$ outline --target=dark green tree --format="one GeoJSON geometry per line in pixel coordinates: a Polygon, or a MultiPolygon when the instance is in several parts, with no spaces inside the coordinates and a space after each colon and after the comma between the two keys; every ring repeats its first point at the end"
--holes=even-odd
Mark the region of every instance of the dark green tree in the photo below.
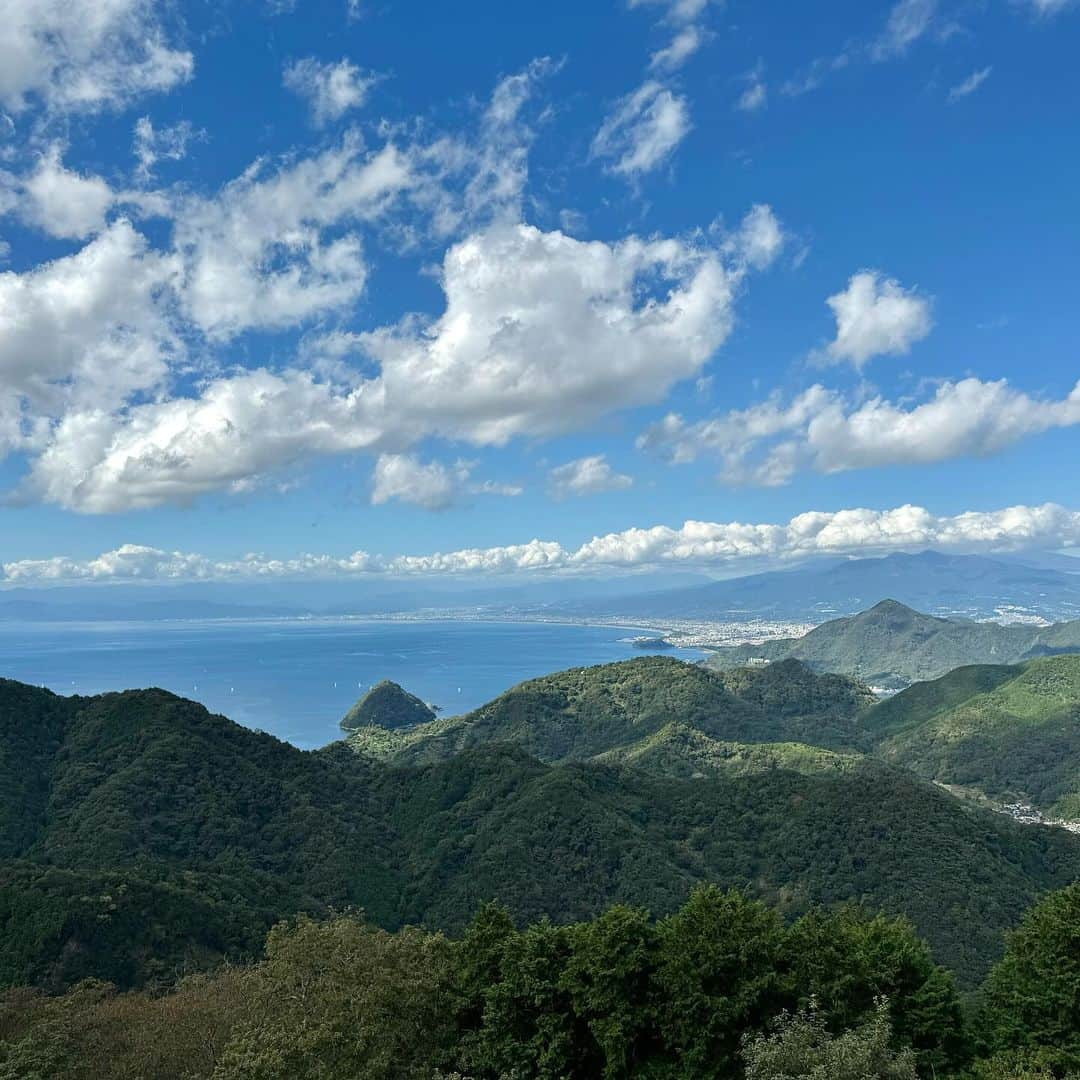
{"type": "Polygon", "coordinates": [[[570,928],[570,954],[561,979],[576,1017],[586,1024],[603,1055],[603,1077],[607,1080],[631,1076],[656,1050],[654,972],[657,960],[657,932],[645,910],[619,905],[611,908],[594,920],[570,928]]]}
{"type": "Polygon", "coordinates": [[[961,1067],[970,1057],[960,1002],[950,973],[935,964],[928,948],[905,919],[871,914],[852,904],[834,911],[817,909],[800,918],[790,929],[785,942],[786,965],[799,1008],[805,1008],[811,1000],[817,1002],[818,1014],[833,1033],[853,1028],[875,1012],[877,1000],[883,997],[890,1001],[892,1025],[898,1044],[914,1047],[921,1075],[936,1075],[961,1067]]]}
{"type": "Polygon", "coordinates": [[[983,989],[982,1034],[993,1051],[1039,1051],[1039,1064],[1061,1072],[1080,1071],[1080,882],[1048,895],[1026,914],[1020,926],[1008,935],[1005,954],[988,976],[983,989]]]}
{"type": "Polygon", "coordinates": [[[759,1030],[783,1008],[783,981],[780,970],[785,932],[777,913],[733,890],[726,892],[711,885],[696,888],[683,908],[658,924],[659,953],[656,979],[659,999],[658,1014],[660,1036],[672,1062],[670,1076],[690,1078],[737,1075],[741,1037],[749,1030],[759,1030]]]}

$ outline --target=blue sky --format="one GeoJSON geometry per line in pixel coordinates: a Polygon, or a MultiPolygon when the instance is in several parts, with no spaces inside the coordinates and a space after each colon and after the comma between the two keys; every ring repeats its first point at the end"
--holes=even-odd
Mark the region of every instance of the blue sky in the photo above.
{"type": "Polygon", "coordinates": [[[484,0],[427,6],[385,0],[159,4],[129,0],[17,0],[0,33],[0,554],[7,584],[95,579],[575,571],[682,565],[722,571],[816,553],[865,554],[935,545],[963,551],[1080,544],[1076,491],[1080,397],[1078,378],[1080,4],[1050,0],[794,4],[655,0],[508,6],[484,0]]]}

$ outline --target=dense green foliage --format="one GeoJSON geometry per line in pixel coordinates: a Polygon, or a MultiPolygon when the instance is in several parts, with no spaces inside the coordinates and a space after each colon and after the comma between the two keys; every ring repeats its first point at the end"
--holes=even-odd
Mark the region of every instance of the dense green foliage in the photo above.
{"type": "MultiPolygon", "coordinates": [[[[423,766],[375,765],[341,744],[309,754],[229,722],[160,690],[66,699],[14,684],[0,684],[4,780],[11,849],[0,871],[0,981],[61,987],[90,974],[126,986],[169,981],[178,972],[205,969],[221,957],[249,957],[276,918],[356,905],[388,930],[410,922],[457,931],[482,902],[498,897],[520,918],[581,921],[619,900],[663,914],[679,906],[697,881],[740,887],[793,918],[817,903],[863,902],[894,914],[906,914],[964,983],[973,983],[999,954],[1001,934],[1040,893],[1080,875],[1080,840],[1061,831],[1025,829],[875,760],[801,744],[722,741],[705,732],[774,735],[820,720],[824,731],[858,730],[862,689],[848,680],[823,680],[795,667],[789,701],[773,672],[731,677],[668,659],[646,658],[548,679],[576,689],[558,714],[566,740],[601,751],[600,760],[547,764],[506,743],[507,727],[495,725],[496,741],[423,766]],[[604,724],[605,708],[642,738],[630,743],[619,723],[604,724]]],[[[543,694],[534,687],[484,714],[533,718],[518,729],[531,739],[542,727],[532,706],[543,694]]]]}
{"type": "Polygon", "coordinates": [[[518,928],[504,907],[484,905],[457,939],[409,927],[391,934],[354,915],[284,921],[270,931],[261,961],[182,979],[167,992],[127,991],[89,979],[57,998],[24,988],[0,994],[0,1080],[399,1080],[466,1077],[476,1080],[626,1080],[632,1076],[674,1080],[1074,1080],[1080,1075],[1079,885],[1049,896],[1028,914],[980,993],[981,1009],[965,1019],[949,973],[937,966],[908,923],[848,907],[832,912],[816,909],[792,924],[740,893],[702,885],[679,909],[656,921],[640,908],[616,904],[591,920],[558,926],[544,919],[518,928]]]}
{"type": "Polygon", "coordinates": [[[1050,895],[1028,913],[1019,928],[1008,935],[1006,953],[989,975],[985,985],[983,1027],[992,1050],[1018,1055],[1039,1066],[1080,1071],[1080,883],[1064,890],[1050,895]]]}
{"type": "Polygon", "coordinates": [[[787,658],[799,659],[816,671],[853,675],[876,685],[898,685],[939,678],[955,668],[967,665],[1012,664],[1037,656],[1080,652],[1080,620],[1046,627],[951,620],[923,614],[892,600],[884,600],[868,611],[822,624],[802,637],[713,650],[706,664],[716,670],[743,666],[755,657],[775,661],[787,658]]]}
{"type": "Polygon", "coordinates": [[[932,683],[915,686],[878,706],[865,718],[867,744],[882,758],[903,765],[927,778],[979,792],[999,802],[1019,801],[1028,803],[1053,816],[1080,818],[1080,656],[1064,656],[1030,661],[1021,666],[959,669],[932,683]]]}
{"type": "Polygon", "coordinates": [[[436,712],[418,697],[407,692],[399,685],[389,680],[383,680],[375,685],[354,704],[341,721],[342,730],[350,731],[374,725],[387,730],[405,729],[435,719],[436,712]]]}
{"type": "Polygon", "coordinates": [[[827,1062],[854,1052],[890,1064],[916,1064],[923,1076],[943,1075],[966,1064],[969,1053],[952,984],[904,921],[873,918],[851,908],[834,915],[814,911],[812,933],[737,893],[702,886],[673,914],[656,922],[642,909],[616,905],[590,921],[560,927],[545,920],[517,929],[504,909],[486,905],[456,941],[409,927],[392,935],[349,915],[318,923],[302,918],[274,927],[258,964],[185,980],[165,996],[138,992],[119,994],[105,983],[84,982],[60,999],[17,990],[0,998],[0,1078],[196,1077],[236,1080],[429,1078],[437,1072],[459,1072],[479,1080],[538,1077],[554,1080],[615,1080],[640,1075],[692,1079],[769,1075],[770,1061],[791,1060],[798,1049],[827,1062]],[[812,1039],[798,1039],[790,1020],[771,1036],[777,1017],[813,1002],[812,1039]],[[836,946],[811,956],[825,940],[836,946]]]}

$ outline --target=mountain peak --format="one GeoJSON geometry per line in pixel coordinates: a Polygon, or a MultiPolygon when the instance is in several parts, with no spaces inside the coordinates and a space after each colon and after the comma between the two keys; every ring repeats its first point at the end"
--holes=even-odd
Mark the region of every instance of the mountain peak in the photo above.
{"type": "Polygon", "coordinates": [[[436,718],[435,711],[419,698],[403,689],[400,685],[389,680],[383,680],[375,685],[356,702],[342,720],[340,725],[344,730],[351,731],[359,728],[375,726],[391,730],[413,727],[436,718]]]}
{"type": "Polygon", "coordinates": [[[865,615],[890,615],[919,616],[923,614],[893,598],[885,598],[866,611],[861,614],[865,615]]]}

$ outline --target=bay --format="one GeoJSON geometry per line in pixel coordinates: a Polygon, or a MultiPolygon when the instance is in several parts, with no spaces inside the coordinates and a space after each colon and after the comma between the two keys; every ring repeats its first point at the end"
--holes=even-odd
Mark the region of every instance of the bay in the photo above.
{"type": "MultiPolygon", "coordinates": [[[[156,686],[193,699],[245,726],[267,731],[302,748],[320,747],[342,736],[337,723],[359,695],[380,679],[392,679],[450,716],[477,707],[522,680],[571,667],[610,662],[643,654],[626,639],[645,630],[622,627],[573,624],[489,622],[467,620],[387,621],[344,619],[155,621],[151,622],[0,623],[0,676],[50,688],[57,693],[86,695],[120,689],[156,686]]],[[[695,650],[664,650],[666,654],[697,660],[695,650]]]]}

